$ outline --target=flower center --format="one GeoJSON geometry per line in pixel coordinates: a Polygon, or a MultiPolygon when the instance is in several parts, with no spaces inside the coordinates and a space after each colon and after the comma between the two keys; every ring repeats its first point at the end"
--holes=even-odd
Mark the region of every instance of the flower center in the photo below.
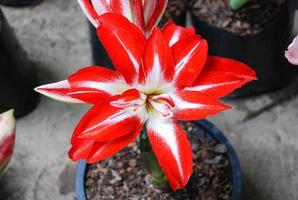
{"type": "Polygon", "coordinates": [[[130,89],[119,95],[114,96],[112,102],[111,100],[111,105],[120,108],[125,109],[129,112],[132,112],[136,114],[140,115],[145,119],[150,116],[153,117],[158,117],[161,119],[169,119],[173,117],[173,112],[172,110],[175,105],[172,99],[168,95],[156,93],[145,94],[136,89],[130,89]]]}
{"type": "Polygon", "coordinates": [[[149,115],[153,115],[158,116],[162,119],[169,119],[173,117],[173,113],[172,109],[175,105],[173,101],[169,96],[161,95],[149,95],[148,97],[147,95],[146,105],[147,111],[149,115]]]}

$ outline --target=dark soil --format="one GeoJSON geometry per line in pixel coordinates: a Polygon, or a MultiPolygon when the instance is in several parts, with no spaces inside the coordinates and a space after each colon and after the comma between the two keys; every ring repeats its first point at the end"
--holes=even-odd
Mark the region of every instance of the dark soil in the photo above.
{"type": "Polygon", "coordinates": [[[229,0],[191,0],[190,5],[191,13],[197,17],[202,21],[219,28],[222,28],[228,31],[241,35],[250,35],[255,34],[261,32],[266,25],[270,22],[275,14],[279,12],[281,6],[277,3],[272,2],[268,0],[252,0],[246,4],[240,9],[236,11],[232,10],[229,5],[229,0]]]}
{"type": "Polygon", "coordinates": [[[164,14],[159,24],[160,27],[162,27],[165,23],[169,21],[173,21],[177,24],[184,27],[186,18],[187,2],[189,1],[185,0],[169,0],[164,14]]]}
{"type": "Polygon", "coordinates": [[[227,150],[225,145],[219,144],[209,137],[201,130],[191,123],[182,125],[187,132],[192,144],[194,165],[194,172],[186,188],[175,193],[170,190],[166,191],[155,188],[149,181],[149,176],[144,168],[137,142],[133,143],[128,147],[111,158],[96,164],[90,165],[88,169],[85,186],[88,200],[109,200],[111,199],[124,200],[188,200],[192,199],[199,200],[229,200],[231,195],[232,188],[230,178],[229,162],[226,154],[227,150]]]}

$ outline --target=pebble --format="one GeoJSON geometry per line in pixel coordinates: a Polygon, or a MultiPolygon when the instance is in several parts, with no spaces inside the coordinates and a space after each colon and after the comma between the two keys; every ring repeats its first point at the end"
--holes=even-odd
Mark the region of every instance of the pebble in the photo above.
{"type": "Polygon", "coordinates": [[[213,164],[217,164],[221,161],[222,157],[220,156],[215,156],[214,158],[210,159],[203,160],[203,162],[210,165],[213,164]]]}
{"type": "Polygon", "coordinates": [[[242,28],[247,29],[249,29],[251,26],[251,24],[247,22],[242,22],[242,28]]]}
{"type": "Polygon", "coordinates": [[[120,169],[119,171],[119,175],[120,173],[121,175],[125,173],[125,170],[124,169],[120,169]]]}
{"type": "Polygon", "coordinates": [[[118,162],[117,163],[117,168],[123,168],[124,165],[122,161],[118,162]]]}
{"type": "Polygon", "coordinates": [[[195,143],[193,143],[192,146],[192,150],[195,151],[199,149],[199,144],[195,143]]]}
{"type": "Polygon", "coordinates": [[[108,182],[112,185],[115,185],[119,180],[116,178],[113,179],[108,182]]]}
{"type": "Polygon", "coordinates": [[[131,173],[133,169],[131,167],[127,167],[129,168],[126,168],[126,171],[130,173],[130,171],[131,173]]]}
{"type": "Polygon", "coordinates": [[[223,154],[227,153],[227,149],[226,145],[222,144],[217,144],[214,148],[214,152],[217,153],[223,154]]]}
{"type": "Polygon", "coordinates": [[[208,152],[206,151],[202,151],[200,154],[200,156],[202,160],[207,158],[208,156],[208,152]]]}
{"type": "Polygon", "coordinates": [[[100,172],[105,174],[106,172],[107,174],[108,169],[101,166],[99,166],[98,169],[100,172]]]}
{"type": "Polygon", "coordinates": [[[105,190],[107,194],[112,195],[116,194],[115,193],[115,191],[113,187],[112,186],[108,186],[105,190]]]}
{"type": "Polygon", "coordinates": [[[202,171],[203,169],[203,168],[202,164],[197,164],[196,167],[198,171],[202,171]]]}
{"type": "Polygon", "coordinates": [[[122,180],[122,178],[117,171],[113,170],[111,170],[112,175],[117,179],[120,180],[122,180]]]}
{"type": "Polygon", "coordinates": [[[128,163],[128,164],[130,167],[135,168],[137,164],[137,160],[135,159],[130,159],[128,163]]]}

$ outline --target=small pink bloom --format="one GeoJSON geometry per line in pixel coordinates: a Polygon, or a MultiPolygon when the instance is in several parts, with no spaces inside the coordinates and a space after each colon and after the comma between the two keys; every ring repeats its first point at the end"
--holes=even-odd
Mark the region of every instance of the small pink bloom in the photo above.
{"type": "Polygon", "coordinates": [[[291,63],[295,65],[298,65],[298,34],[295,39],[293,41],[289,46],[287,51],[285,52],[285,56],[288,60],[291,63]]]}
{"type": "Polygon", "coordinates": [[[15,139],[15,130],[16,124],[15,119],[13,115],[13,109],[2,114],[0,114],[0,176],[8,164],[10,159],[12,156],[14,147],[15,139]]]}

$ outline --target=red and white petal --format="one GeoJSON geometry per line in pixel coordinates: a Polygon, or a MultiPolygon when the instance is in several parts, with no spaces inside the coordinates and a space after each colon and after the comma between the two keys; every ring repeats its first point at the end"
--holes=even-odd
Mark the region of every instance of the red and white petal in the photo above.
{"type": "Polygon", "coordinates": [[[206,95],[200,92],[190,91],[184,90],[180,90],[170,95],[173,100],[175,104],[175,106],[173,109],[174,114],[174,118],[177,120],[187,121],[198,120],[205,118],[210,115],[213,115],[230,108],[230,107],[223,104],[217,101],[216,99],[206,95]]]}
{"type": "Polygon", "coordinates": [[[99,146],[103,146],[105,144],[109,144],[113,140],[119,142],[123,139],[131,137],[132,132],[134,132],[141,126],[138,122],[138,120],[134,121],[129,118],[121,121],[117,124],[113,124],[114,118],[110,122],[108,119],[109,114],[113,115],[115,113],[111,107],[106,105],[102,107],[97,106],[92,108],[91,110],[87,112],[78,124],[73,133],[71,141],[72,146],[69,152],[69,157],[75,161],[83,159],[87,159],[96,153],[93,152],[96,145],[96,149],[99,149],[99,146]],[[94,126],[99,132],[99,136],[94,136],[90,131],[90,137],[86,138],[81,137],[84,132],[89,129],[91,130],[89,126],[94,126]],[[97,126],[96,121],[98,118],[102,118],[102,121],[98,123],[105,123],[109,125],[109,127],[100,130],[100,127],[95,127],[97,126]],[[130,124],[125,124],[124,122],[132,123],[130,124]],[[103,109],[106,112],[102,112],[103,109]],[[93,140],[98,139],[99,141],[93,140]],[[105,118],[107,120],[104,122],[105,118]]]}
{"type": "MultiPolygon", "coordinates": [[[[162,28],[162,33],[164,36],[169,46],[171,47],[178,42],[182,40],[195,35],[195,29],[192,27],[184,28],[186,27],[177,26],[174,22],[170,21],[162,28]]],[[[197,37],[201,38],[200,34],[199,36],[198,34],[197,37]]]]}
{"type": "Polygon", "coordinates": [[[133,23],[137,26],[144,32],[145,30],[144,18],[143,13],[143,9],[142,2],[139,0],[115,0],[111,0],[111,6],[113,10],[113,12],[121,15],[126,17],[129,21],[133,23]]]}
{"type": "Polygon", "coordinates": [[[90,116],[89,118],[85,118],[80,121],[79,125],[82,124],[84,128],[82,129],[80,134],[76,137],[83,139],[91,139],[97,141],[106,141],[114,139],[122,136],[128,134],[133,131],[142,123],[142,119],[134,112],[132,110],[124,109],[116,107],[110,105],[110,102],[95,106],[86,114],[90,116]]]}
{"type": "Polygon", "coordinates": [[[192,173],[192,155],[191,146],[182,128],[174,122],[167,120],[162,120],[158,118],[150,117],[147,123],[147,132],[150,143],[157,159],[163,171],[167,177],[168,181],[170,185],[174,191],[184,188],[188,181],[192,173]]]}
{"type": "Polygon", "coordinates": [[[145,107],[146,99],[147,101],[147,96],[136,89],[129,89],[122,93],[123,94],[113,96],[110,100],[110,104],[115,107],[122,108],[128,108],[133,110],[137,110],[145,107]]]}
{"type": "Polygon", "coordinates": [[[78,99],[74,98],[69,95],[70,87],[69,83],[67,80],[63,80],[63,81],[53,83],[40,86],[34,89],[36,91],[50,98],[60,101],[68,103],[84,103],[84,102],[78,99]]]}
{"type": "Polygon", "coordinates": [[[145,113],[145,108],[144,104],[147,98],[137,90],[132,89],[127,91],[126,91],[120,95],[113,96],[110,100],[96,106],[91,109],[80,122],[78,126],[80,127],[80,132],[76,137],[83,139],[90,139],[98,141],[105,141],[117,138],[127,134],[133,131],[138,127],[145,121],[146,117],[145,113]]]}
{"type": "Polygon", "coordinates": [[[106,68],[94,66],[92,67],[88,67],[81,69],[68,77],[68,81],[70,85],[69,94],[71,97],[82,100],[82,101],[93,104],[97,104],[106,100],[113,95],[120,94],[125,90],[129,89],[129,85],[127,85],[123,77],[122,77],[115,71],[106,68]]]}
{"type": "Polygon", "coordinates": [[[69,158],[74,161],[76,161],[84,159],[88,159],[88,158],[93,147],[96,143],[95,141],[87,139],[76,139],[74,143],[72,145],[68,153],[69,158]]]}
{"type": "Polygon", "coordinates": [[[247,65],[238,61],[232,59],[216,56],[208,56],[206,64],[203,70],[203,72],[210,72],[212,71],[223,74],[228,74],[239,77],[240,78],[246,79],[247,81],[251,81],[255,79],[256,79],[256,72],[251,68],[247,65]]]}
{"type": "Polygon", "coordinates": [[[285,57],[289,60],[288,61],[294,65],[298,65],[298,36],[296,36],[296,37],[293,41],[288,47],[288,49],[285,53],[285,57]]]}
{"type": "Polygon", "coordinates": [[[143,32],[144,33],[146,32],[145,27],[144,14],[142,2],[139,0],[132,0],[130,1],[131,3],[132,16],[132,20],[143,32]]]}
{"type": "MultiPolygon", "coordinates": [[[[91,2],[91,0],[78,0],[78,2],[82,9],[85,15],[93,25],[97,28],[99,26],[99,22],[97,20],[99,16],[100,15],[104,13],[98,12],[94,9],[94,5],[91,2]]],[[[103,0],[96,0],[96,4],[105,3],[107,1],[103,0]]],[[[101,8],[103,7],[99,6],[96,5],[96,8],[101,8]]]]}
{"type": "Polygon", "coordinates": [[[14,117],[14,110],[10,110],[1,114],[0,115],[0,141],[4,138],[12,135],[15,134],[16,122],[16,121],[14,117]]]}
{"type": "MultiPolygon", "coordinates": [[[[77,126],[73,134],[71,142],[72,146],[69,152],[69,157],[73,160],[87,159],[90,162],[96,162],[110,156],[126,146],[128,144],[139,134],[141,127],[145,121],[145,117],[138,114],[144,114],[146,111],[141,109],[137,110],[130,110],[126,109],[127,113],[120,109],[122,108],[111,106],[109,101],[107,103],[93,107],[90,111],[86,113],[77,126]]],[[[118,100],[122,102],[136,101],[140,96],[136,90],[129,90],[120,95],[113,97],[114,101],[111,104],[118,100]]]]}
{"type": "Polygon", "coordinates": [[[185,90],[194,91],[200,92],[212,97],[216,97],[217,98],[225,96],[231,93],[236,89],[241,87],[242,86],[246,83],[247,83],[247,79],[241,78],[233,75],[222,73],[218,73],[213,71],[205,73],[202,73],[194,83],[193,86],[187,87],[186,86],[185,90]]]}
{"type": "Polygon", "coordinates": [[[1,174],[1,173],[7,165],[9,161],[12,156],[14,148],[15,138],[16,122],[13,114],[13,110],[11,110],[4,113],[0,114],[0,176],[1,174]]]}
{"type": "Polygon", "coordinates": [[[98,35],[100,40],[104,46],[116,69],[121,72],[126,81],[129,83],[133,82],[137,77],[141,64],[142,56],[145,43],[145,37],[139,28],[130,22],[124,17],[116,14],[109,13],[100,16],[99,19],[101,26],[97,30],[98,35]]]}
{"type": "Polygon", "coordinates": [[[166,8],[168,0],[145,0],[143,1],[144,15],[145,27],[147,34],[150,34],[153,28],[157,25],[161,18],[166,8]]]}
{"type": "Polygon", "coordinates": [[[183,87],[187,86],[192,85],[197,78],[206,63],[208,51],[208,46],[207,41],[197,36],[192,36],[178,42],[172,47],[173,53],[174,53],[176,62],[174,78],[178,87],[183,87]]]}
{"type": "MultiPolygon", "coordinates": [[[[78,123],[72,135],[71,140],[71,147],[68,153],[69,157],[74,161],[77,161],[83,159],[87,159],[90,154],[91,151],[93,146],[95,143],[95,141],[88,139],[82,139],[77,137],[82,133],[85,128],[86,123],[78,123]]],[[[93,117],[94,113],[90,112],[87,112],[82,118],[80,121],[80,122],[89,120],[93,117]]]]}
{"type": "Polygon", "coordinates": [[[144,53],[143,58],[143,66],[140,70],[139,75],[139,82],[144,84],[150,87],[156,87],[172,81],[174,73],[174,58],[171,50],[164,39],[164,38],[160,31],[156,28],[155,28],[147,42],[144,53]]]}
{"type": "MultiPolygon", "coordinates": [[[[131,3],[129,1],[125,0],[110,0],[110,4],[112,8],[114,13],[124,16],[130,21],[133,22],[132,13],[131,3]]],[[[97,0],[92,0],[95,1],[97,0]]]]}
{"type": "Polygon", "coordinates": [[[140,134],[141,128],[142,127],[138,127],[132,132],[128,134],[113,140],[108,141],[104,142],[96,142],[92,149],[92,150],[87,160],[88,163],[94,163],[105,159],[113,155],[118,152],[124,148],[136,139],[136,137],[140,134]]]}

